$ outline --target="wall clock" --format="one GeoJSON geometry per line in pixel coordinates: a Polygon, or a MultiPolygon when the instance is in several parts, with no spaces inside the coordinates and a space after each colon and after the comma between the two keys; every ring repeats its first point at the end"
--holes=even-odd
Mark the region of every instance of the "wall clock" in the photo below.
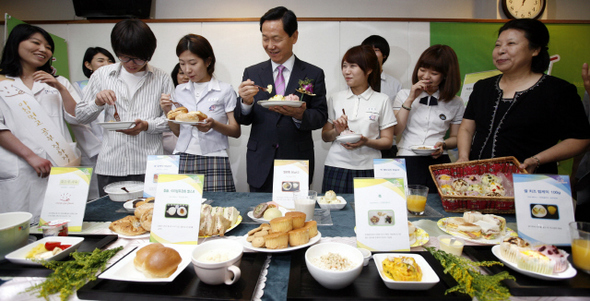
{"type": "Polygon", "coordinates": [[[536,19],[541,16],[544,11],[546,7],[546,0],[501,0],[503,10],[507,17],[514,19],[518,19],[527,18],[536,19]]]}

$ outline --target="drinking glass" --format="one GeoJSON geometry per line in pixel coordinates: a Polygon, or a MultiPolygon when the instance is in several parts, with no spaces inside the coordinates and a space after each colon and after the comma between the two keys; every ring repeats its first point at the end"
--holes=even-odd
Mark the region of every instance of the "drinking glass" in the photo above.
{"type": "Polygon", "coordinates": [[[425,211],[426,202],[428,193],[429,190],[427,186],[421,185],[408,185],[407,194],[407,208],[410,213],[414,215],[423,215],[425,211]]]}
{"type": "Polygon", "coordinates": [[[572,246],[572,252],[573,262],[576,267],[581,270],[585,272],[590,274],[590,223],[586,222],[569,222],[570,231],[570,235],[572,240],[571,248],[572,246]]]}
{"type": "Polygon", "coordinates": [[[306,214],[306,221],[309,221],[313,219],[315,209],[315,205],[317,200],[317,191],[310,190],[306,193],[296,193],[294,199],[295,210],[302,212],[306,214]]]}

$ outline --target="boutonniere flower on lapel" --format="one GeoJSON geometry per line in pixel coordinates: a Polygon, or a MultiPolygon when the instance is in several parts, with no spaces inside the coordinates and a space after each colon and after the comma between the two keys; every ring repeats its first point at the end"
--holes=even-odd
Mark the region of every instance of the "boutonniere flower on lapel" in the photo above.
{"type": "Polygon", "coordinates": [[[302,93],[302,98],[303,96],[304,95],[314,96],[317,95],[313,93],[313,87],[312,80],[308,78],[303,79],[305,80],[299,80],[299,88],[295,91],[302,93]]]}

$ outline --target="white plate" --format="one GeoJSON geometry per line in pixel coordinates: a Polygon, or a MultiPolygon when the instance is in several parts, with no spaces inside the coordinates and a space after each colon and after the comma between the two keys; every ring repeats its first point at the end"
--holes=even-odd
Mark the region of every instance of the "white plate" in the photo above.
{"type": "Polygon", "coordinates": [[[402,290],[425,290],[429,289],[438,283],[440,279],[432,268],[424,258],[420,254],[406,253],[380,253],[373,255],[373,259],[381,277],[381,278],[386,286],[391,289],[402,290]],[[382,263],[389,255],[396,257],[400,257],[402,256],[415,258],[414,259],[417,265],[421,268],[423,275],[421,281],[395,281],[384,275],[382,263]]]}
{"type": "Polygon", "coordinates": [[[349,134],[347,135],[341,135],[337,136],[335,141],[341,143],[355,143],[359,141],[361,137],[361,134],[349,134]]]}
{"type": "Polygon", "coordinates": [[[497,237],[489,240],[482,237],[477,239],[473,239],[468,236],[458,232],[447,230],[445,224],[447,218],[443,218],[437,221],[437,225],[439,229],[448,234],[457,237],[459,237],[467,241],[479,244],[492,245],[497,245],[501,243],[503,239],[509,236],[516,237],[519,235],[511,229],[506,227],[505,235],[501,237],[497,237]]]}
{"type": "Polygon", "coordinates": [[[195,121],[193,122],[185,121],[169,120],[167,121],[172,122],[178,124],[194,125],[199,124],[206,124],[206,122],[204,121],[195,121]]]}
{"type": "MultiPolygon", "coordinates": [[[[241,223],[243,219],[241,215],[239,215],[237,220],[235,224],[224,232],[227,233],[232,230],[240,224],[242,224],[241,223]]],[[[218,235],[208,236],[203,236],[199,235],[199,238],[206,238],[215,236],[219,236],[218,235]]]]}
{"type": "MultiPolygon", "coordinates": [[[[268,223],[271,221],[263,218],[255,218],[253,214],[253,211],[249,211],[246,215],[254,221],[262,224],[263,223],[268,223]]],[[[290,211],[289,210],[283,207],[278,206],[280,207],[276,208],[282,213],[282,216],[284,216],[286,212],[290,211]]]]}
{"type": "Polygon", "coordinates": [[[333,203],[329,204],[325,203],[320,203],[320,200],[323,199],[323,195],[322,197],[318,197],[318,201],[317,202],[319,206],[323,209],[334,210],[339,210],[343,209],[346,205],[347,204],[346,200],[342,197],[341,196],[337,196],[336,199],[340,201],[340,203],[333,203]]]}
{"type": "Polygon", "coordinates": [[[63,244],[71,244],[72,246],[50,258],[46,259],[47,261],[56,260],[60,260],[68,256],[72,252],[78,248],[84,239],[83,237],[67,236],[53,236],[49,237],[46,237],[40,240],[34,242],[14,251],[10,253],[5,256],[6,259],[13,263],[19,264],[30,265],[40,265],[42,263],[34,262],[30,259],[26,259],[25,257],[29,251],[31,251],[35,247],[40,244],[44,244],[47,242],[59,242],[63,244]]]}
{"type": "Polygon", "coordinates": [[[577,273],[576,269],[568,261],[568,268],[563,272],[551,275],[543,274],[526,270],[519,268],[516,264],[504,259],[500,251],[500,246],[498,245],[493,247],[492,248],[492,252],[500,261],[513,270],[528,276],[539,279],[553,281],[566,279],[573,278],[577,273]]]}
{"type": "Polygon", "coordinates": [[[536,217],[540,217],[538,218],[545,217],[547,214],[547,210],[544,206],[540,205],[536,204],[538,205],[533,206],[533,208],[531,211],[531,213],[536,217]],[[535,210],[537,211],[535,214],[535,210]]]}
{"type": "Polygon", "coordinates": [[[251,243],[247,241],[248,234],[246,234],[239,240],[245,248],[256,251],[260,252],[271,253],[281,253],[288,252],[308,247],[318,242],[321,238],[321,234],[318,230],[318,234],[312,238],[311,238],[309,242],[303,245],[301,245],[293,247],[289,247],[282,249],[277,249],[257,248],[253,247],[251,243]]]}
{"type": "Polygon", "coordinates": [[[265,100],[261,100],[256,103],[266,108],[273,106],[282,106],[297,107],[301,107],[303,103],[302,101],[275,101],[265,100]]]}
{"type": "Polygon", "coordinates": [[[150,233],[149,231],[143,234],[133,236],[121,234],[113,231],[111,229],[111,233],[115,235],[118,235],[118,237],[128,239],[137,239],[148,238],[150,237],[150,233]]]}
{"type": "Polygon", "coordinates": [[[166,278],[148,278],[141,272],[135,269],[133,261],[138,250],[146,245],[143,245],[138,247],[108,269],[100,275],[97,278],[122,281],[135,282],[172,282],[191,262],[192,251],[196,248],[196,245],[167,244],[163,244],[164,246],[175,249],[179,254],[181,256],[182,260],[177,269],[172,275],[166,278]]]}
{"type": "Polygon", "coordinates": [[[415,146],[410,147],[410,148],[413,152],[417,154],[426,156],[427,155],[431,155],[434,151],[438,150],[433,146],[419,145],[415,146]]]}
{"type": "Polygon", "coordinates": [[[97,123],[105,129],[108,130],[125,130],[130,128],[136,123],[134,122],[104,122],[100,123],[97,123]]]}

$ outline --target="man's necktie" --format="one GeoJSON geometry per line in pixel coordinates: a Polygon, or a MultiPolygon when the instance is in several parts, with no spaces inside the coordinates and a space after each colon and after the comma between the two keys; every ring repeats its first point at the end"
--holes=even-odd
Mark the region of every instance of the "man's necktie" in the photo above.
{"type": "Polygon", "coordinates": [[[283,69],[286,68],[282,65],[280,65],[276,68],[278,69],[278,74],[275,81],[275,86],[276,94],[279,95],[284,95],[285,89],[285,80],[283,74],[283,69]]]}
{"type": "Polygon", "coordinates": [[[420,103],[425,105],[432,106],[438,105],[438,102],[436,97],[431,96],[427,96],[420,99],[420,103]],[[430,98],[430,101],[428,101],[428,98],[430,98]]]}

